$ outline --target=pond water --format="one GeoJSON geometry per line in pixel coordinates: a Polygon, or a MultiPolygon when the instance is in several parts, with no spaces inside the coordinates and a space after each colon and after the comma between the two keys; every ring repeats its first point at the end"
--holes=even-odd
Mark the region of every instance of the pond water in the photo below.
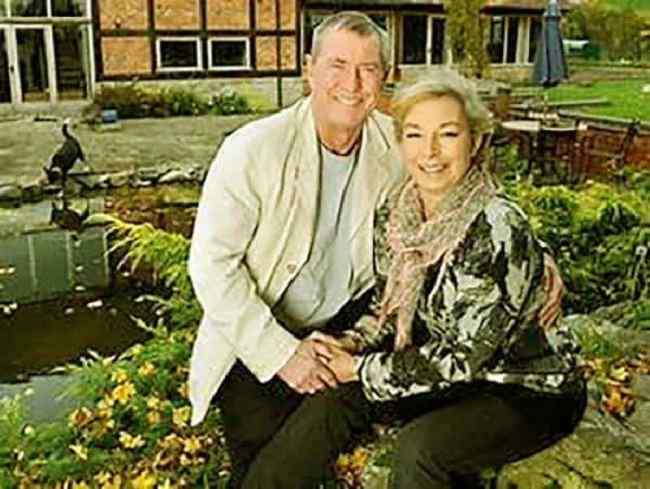
{"type": "MultiPolygon", "coordinates": [[[[149,334],[136,325],[134,317],[150,320],[155,319],[150,303],[139,299],[145,291],[134,279],[114,272],[115,265],[108,254],[110,246],[106,230],[102,225],[92,226],[80,232],[71,232],[59,229],[49,223],[51,207],[49,201],[20,208],[0,216],[0,397],[14,394],[30,386],[35,393],[29,401],[31,419],[51,419],[62,412],[64,405],[58,397],[68,383],[68,378],[49,374],[52,368],[76,361],[90,350],[106,355],[118,354],[133,344],[145,340],[149,334]]],[[[103,201],[89,202],[95,212],[103,209],[103,201]]]]}

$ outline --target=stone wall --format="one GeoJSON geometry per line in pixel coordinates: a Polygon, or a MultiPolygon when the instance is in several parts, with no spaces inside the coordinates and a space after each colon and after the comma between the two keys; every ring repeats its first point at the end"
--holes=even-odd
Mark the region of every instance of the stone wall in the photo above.
{"type": "Polygon", "coordinates": [[[250,23],[249,0],[207,0],[207,25],[208,29],[249,29],[250,23]],[[237,12],[236,16],[232,12],[237,12]]]}
{"type": "MultiPolygon", "coordinates": [[[[276,29],[276,17],[275,6],[276,0],[256,0],[256,29],[276,29]]],[[[296,19],[296,0],[280,0],[280,6],[281,28],[291,30],[295,29],[296,19]]]]}

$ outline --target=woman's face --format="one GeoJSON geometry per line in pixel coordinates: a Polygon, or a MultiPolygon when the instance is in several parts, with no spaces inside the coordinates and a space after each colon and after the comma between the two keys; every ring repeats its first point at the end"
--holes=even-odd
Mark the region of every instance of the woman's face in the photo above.
{"type": "Polygon", "coordinates": [[[468,123],[463,107],[457,99],[450,95],[443,95],[438,97],[421,101],[412,107],[406,115],[403,126],[401,145],[402,157],[408,171],[414,180],[424,198],[429,197],[436,199],[460,182],[469,168],[472,146],[472,140],[468,123]]]}

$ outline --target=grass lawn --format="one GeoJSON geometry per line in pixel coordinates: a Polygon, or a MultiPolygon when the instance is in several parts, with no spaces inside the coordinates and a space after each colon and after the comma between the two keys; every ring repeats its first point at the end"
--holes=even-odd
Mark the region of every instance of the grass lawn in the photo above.
{"type": "Polygon", "coordinates": [[[609,105],[576,107],[571,110],[606,116],[624,118],[638,118],[645,121],[650,121],[650,93],[642,93],[641,88],[645,85],[650,84],[650,77],[646,80],[639,80],[605,81],[595,82],[592,86],[586,87],[575,85],[563,85],[547,90],[549,101],[559,101],[604,98],[610,101],[609,105]]]}

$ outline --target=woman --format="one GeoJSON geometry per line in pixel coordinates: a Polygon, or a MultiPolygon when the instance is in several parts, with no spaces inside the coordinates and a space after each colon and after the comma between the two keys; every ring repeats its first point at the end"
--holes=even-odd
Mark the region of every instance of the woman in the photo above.
{"type": "Polygon", "coordinates": [[[397,409],[407,422],[398,437],[393,486],[400,489],[478,487],[478,474],[483,468],[500,466],[539,451],[572,432],[585,409],[585,384],[578,364],[577,347],[566,330],[558,326],[546,330],[539,326],[537,316],[542,300],[543,251],[521,209],[498,194],[488,174],[481,144],[490,129],[489,114],[470,83],[454,73],[446,71],[404,89],[392,102],[396,133],[409,177],[394,201],[376,217],[376,250],[378,273],[384,276],[374,314],[363,317],[354,329],[337,339],[319,334],[321,339],[344,349],[329,363],[341,383],[359,381],[367,398],[397,409]]]}

